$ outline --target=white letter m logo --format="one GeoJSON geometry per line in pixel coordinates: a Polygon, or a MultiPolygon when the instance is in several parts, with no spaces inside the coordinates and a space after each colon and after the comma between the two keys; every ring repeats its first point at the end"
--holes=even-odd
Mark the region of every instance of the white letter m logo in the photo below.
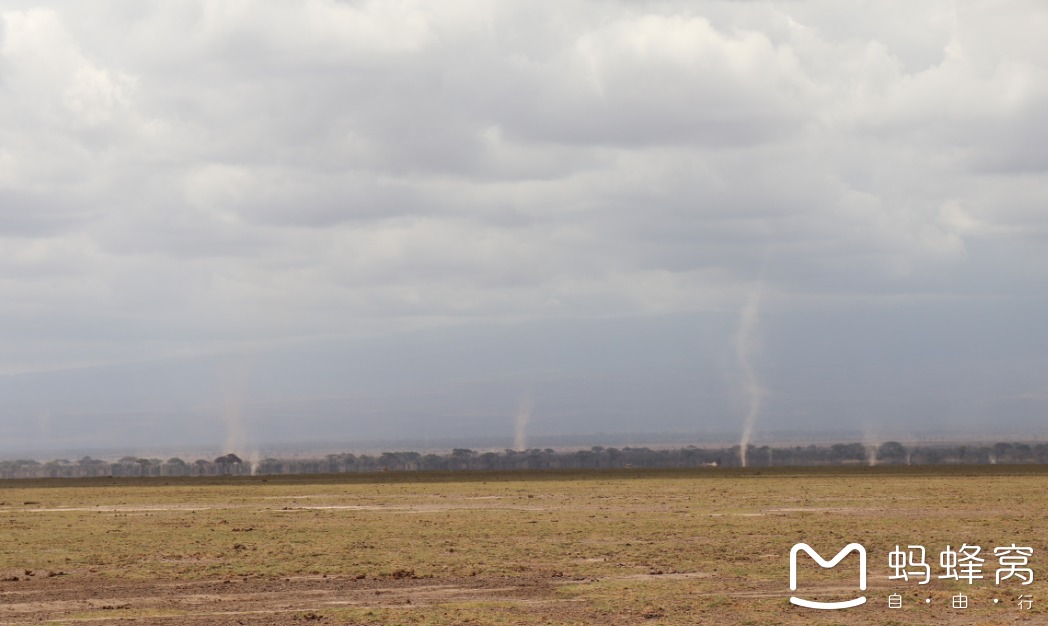
{"type": "MultiPolygon", "coordinates": [[[[797,553],[803,550],[823,568],[832,568],[842,561],[848,554],[854,551],[858,553],[860,558],[860,577],[859,590],[866,591],[866,565],[867,557],[865,548],[859,543],[850,543],[831,560],[825,560],[806,543],[798,543],[793,546],[790,553],[790,590],[795,591],[797,587],[797,553]]],[[[806,600],[796,597],[791,597],[790,602],[799,606],[816,609],[842,609],[855,607],[865,603],[867,598],[861,597],[846,601],[836,602],[819,602],[806,600]]]]}

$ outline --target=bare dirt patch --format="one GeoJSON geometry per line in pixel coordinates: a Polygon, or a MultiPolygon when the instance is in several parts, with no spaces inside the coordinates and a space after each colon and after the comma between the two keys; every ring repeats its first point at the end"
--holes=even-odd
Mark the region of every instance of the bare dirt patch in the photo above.
{"type": "Polygon", "coordinates": [[[481,602],[576,605],[574,600],[557,598],[550,580],[532,578],[498,579],[459,578],[435,580],[386,579],[372,580],[349,577],[299,577],[283,579],[230,579],[193,582],[163,581],[136,583],[95,582],[83,579],[61,581],[39,580],[5,584],[0,591],[0,624],[30,624],[42,621],[64,623],[90,622],[155,623],[159,620],[198,625],[225,624],[234,618],[265,622],[275,614],[317,613],[333,608],[400,609],[422,610],[439,604],[481,602]]]}

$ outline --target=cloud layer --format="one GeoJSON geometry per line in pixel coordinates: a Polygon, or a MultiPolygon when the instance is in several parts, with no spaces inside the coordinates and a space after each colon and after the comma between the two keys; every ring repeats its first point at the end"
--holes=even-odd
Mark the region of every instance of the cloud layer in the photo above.
{"type": "Polygon", "coordinates": [[[870,3],[629,2],[357,1],[113,2],[7,4],[0,17],[0,373],[8,374],[240,350],[322,337],[360,337],[465,324],[737,312],[765,265],[768,307],[797,312],[937,302],[943,316],[972,302],[1003,298],[1042,311],[1048,266],[1048,61],[1048,10],[1035,0],[973,4],[939,1],[906,8],[870,3]]]}

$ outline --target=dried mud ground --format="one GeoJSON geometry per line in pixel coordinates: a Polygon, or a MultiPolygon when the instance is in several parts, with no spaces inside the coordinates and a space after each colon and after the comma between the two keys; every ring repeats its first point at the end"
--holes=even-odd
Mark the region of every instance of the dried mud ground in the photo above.
{"type": "MultiPolygon", "coordinates": [[[[986,625],[1047,622],[1043,587],[1048,469],[1039,466],[860,468],[417,474],[199,479],[97,479],[0,482],[0,624],[454,624],[906,624],[986,625]],[[861,542],[869,552],[867,605],[844,611],[815,611],[790,605],[788,551],[803,540],[829,558],[848,542],[861,542]],[[965,543],[984,547],[987,579],[969,584],[937,579],[926,585],[888,579],[887,554],[897,544],[927,546],[933,566],[940,548],[965,543]],[[1033,546],[1034,584],[994,581],[993,546],[1013,544],[1033,546]],[[969,609],[950,609],[951,597],[961,591],[969,596],[969,609]],[[903,609],[888,609],[886,599],[893,592],[904,597],[903,609]],[[1026,593],[1034,600],[1031,610],[1020,609],[1014,600],[1026,593]]],[[[857,594],[854,555],[832,570],[799,564],[808,598],[844,600],[857,594]]]]}

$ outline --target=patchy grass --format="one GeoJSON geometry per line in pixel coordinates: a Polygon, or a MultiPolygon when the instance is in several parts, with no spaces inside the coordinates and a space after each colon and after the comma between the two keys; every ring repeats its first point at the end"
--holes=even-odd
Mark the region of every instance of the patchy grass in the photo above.
{"type": "MultiPolygon", "coordinates": [[[[373,606],[318,606],[314,615],[294,611],[289,619],[326,623],[441,624],[624,623],[840,624],[905,623],[974,624],[1043,619],[1042,562],[1048,479],[1044,467],[848,468],[714,471],[700,470],[277,477],[206,480],[183,479],[12,481],[0,483],[0,580],[0,593],[52,579],[66,584],[132,581],[276,580],[297,577],[331,577],[416,585],[453,579],[540,581],[549,589],[542,597],[453,600],[391,606],[377,595],[373,606]],[[788,604],[788,552],[797,541],[806,541],[828,558],[848,542],[860,542],[869,550],[869,605],[824,616],[788,604]],[[926,545],[933,570],[938,570],[938,550],[963,543],[983,546],[987,579],[972,585],[936,580],[927,586],[888,580],[887,554],[897,543],[926,545]],[[993,547],[1014,542],[1034,547],[1035,585],[994,584],[993,547]],[[1018,611],[1013,599],[1020,593],[1034,594],[1034,611],[1018,611]],[[970,591],[970,609],[949,609],[950,596],[970,591]],[[888,611],[885,599],[894,590],[906,597],[905,609],[888,611]]],[[[808,567],[802,571],[819,593],[855,595],[854,566],[845,574],[808,567]]],[[[117,613],[144,616],[144,608],[81,611],[76,618],[117,613]]]]}

